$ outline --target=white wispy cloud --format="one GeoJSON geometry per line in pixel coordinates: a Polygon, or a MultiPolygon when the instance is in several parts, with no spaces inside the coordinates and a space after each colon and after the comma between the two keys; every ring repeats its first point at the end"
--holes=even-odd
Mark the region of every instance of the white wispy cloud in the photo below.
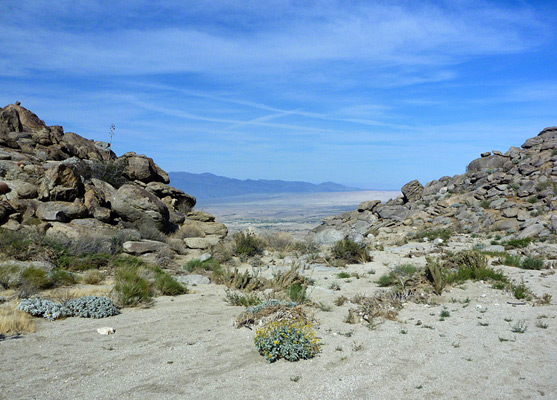
{"type": "MultiPolygon", "coordinates": [[[[0,38],[2,57],[11,58],[17,70],[32,71],[40,61],[42,69],[80,75],[95,73],[116,75],[191,72],[204,74],[228,72],[236,75],[272,73],[310,69],[314,63],[329,62],[363,62],[374,69],[388,66],[448,66],[475,55],[510,53],[520,51],[542,40],[540,29],[534,16],[522,9],[516,10],[497,9],[497,12],[486,12],[483,8],[462,10],[440,6],[428,2],[410,7],[377,3],[347,7],[344,3],[329,2],[327,7],[293,8],[301,14],[292,13],[292,8],[281,11],[285,20],[279,25],[259,26],[230,34],[225,22],[216,27],[210,25],[206,28],[192,21],[196,14],[175,3],[169,2],[162,6],[184,15],[184,23],[161,24],[155,17],[154,24],[139,27],[137,22],[121,28],[111,26],[105,30],[72,29],[71,22],[62,22],[52,29],[47,25],[31,25],[23,29],[14,29],[18,22],[10,24],[10,9],[2,20],[0,38]]],[[[53,7],[69,20],[73,14],[86,26],[88,13],[104,15],[99,11],[100,3],[71,5],[68,1],[53,7]]],[[[266,20],[272,19],[274,7],[257,7],[254,13],[266,20]]],[[[116,16],[134,15],[134,3],[127,7],[115,7],[116,16]]],[[[230,2],[222,8],[235,7],[230,2]]],[[[142,2],[136,2],[136,7],[141,7],[142,2]]],[[[43,4],[39,9],[46,12],[43,4]]],[[[243,7],[240,2],[235,8],[243,7]]]]}

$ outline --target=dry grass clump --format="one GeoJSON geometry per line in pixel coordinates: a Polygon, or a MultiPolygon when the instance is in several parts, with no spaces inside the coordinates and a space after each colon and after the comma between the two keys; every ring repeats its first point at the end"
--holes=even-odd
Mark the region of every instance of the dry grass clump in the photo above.
{"type": "Polygon", "coordinates": [[[0,335],[14,335],[27,332],[31,333],[35,331],[35,325],[33,319],[29,314],[10,307],[0,307],[0,335]]]}
{"type": "Polygon", "coordinates": [[[249,271],[239,272],[238,267],[234,268],[224,268],[217,274],[213,273],[212,275],[214,282],[225,284],[227,287],[248,292],[248,291],[261,290],[265,288],[267,280],[258,276],[257,274],[253,274],[249,271]]]}
{"type": "Polygon", "coordinates": [[[293,302],[284,302],[276,300],[270,300],[251,307],[249,307],[236,318],[235,326],[239,328],[244,326],[248,327],[279,321],[290,321],[301,320],[311,322],[316,322],[313,316],[306,313],[303,307],[293,302]]]}
{"type": "Polygon", "coordinates": [[[219,242],[219,243],[211,247],[209,252],[211,253],[212,257],[216,262],[220,263],[224,263],[229,261],[232,259],[233,251],[231,242],[219,242]]]}
{"type": "Polygon", "coordinates": [[[84,273],[81,277],[81,283],[96,285],[100,283],[104,280],[104,275],[101,271],[95,270],[88,270],[84,272],[84,273]]]}
{"type": "Polygon", "coordinates": [[[358,295],[351,299],[352,303],[358,304],[358,307],[350,310],[345,322],[350,323],[355,323],[363,320],[370,324],[374,324],[377,318],[382,318],[396,321],[398,313],[402,308],[402,301],[399,294],[391,291],[382,291],[370,297],[361,295],[358,295]]]}
{"type": "Polygon", "coordinates": [[[298,269],[295,267],[291,267],[291,269],[285,272],[278,271],[274,277],[271,282],[270,287],[277,289],[287,289],[291,287],[296,284],[301,286],[306,287],[314,283],[309,279],[300,274],[298,269]]]}
{"type": "Polygon", "coordinates": [[[171,234],[170,237],[174,238],[183,239],[188,238],[205,237],[205,233],[198,225],[192,224],[185,224],[180,227],[180,229],[171,234]]]}
{"type": "Polygon", "coordinates": [[[262,237],[267,243],[268,247],[274,250],[279,251],[288,251],[292,250],[295,242],[294,237],[290,233],[286,232],[280,232],[282,231],[274,232],[270,231],[263,233],[262,237]]]}

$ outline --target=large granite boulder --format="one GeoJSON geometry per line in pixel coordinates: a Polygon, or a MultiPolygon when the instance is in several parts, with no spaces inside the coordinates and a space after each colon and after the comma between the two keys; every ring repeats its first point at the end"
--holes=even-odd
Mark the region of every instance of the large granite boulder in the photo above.
{"type": "Polygon", "coordinates": [[[22,132],[22,127],[17,111],[13,107],[7,106],[0,111],[0,141],[2,141],[3,136],[11,132],[22,132]]]}
{"type": "Polygon", "coordinates": [[[412,201],[416,201],[421,199],[424,189],[423,185],[417,180],[413,180],[405,184],[401,189],[403,196],[403,200],[405,204],[412,201]]]}
{"type": "Polygon", "coordinates": [[[161,182],[167,184],[169,183],[169,179],[168,174],[157,165],[156,165],[152,159],[143,155],[138,155],[134,152],[127,152],[118,159],[125,165],[123,172],[123,175],[130,180],[133,181],[137,180],[145,183],[154,182],[161,182]]]}
{"type": "Polygon", "coordinates": [[[187,213],[196,205],[196,198],[187,194],[180,190],[166,184],[159,182],[151,182],[147,184],[146,189],[154,194],[161,199],[168,206],[172,206],[176,210],[182,213],[187,213]]]}
{"type": "Polygon", "coordinates": [[[39,202],[36,212],[36,216],[42,220],[47,221],[53,221],[66,222],[78,218],[84,218],[88,216],[88,209],[79,201],[72,202],[54,201],[50,201],[48,202],[39,202]]]}
{"type": "Polygon", "coordinates": [[[487,157],[482,157],[474,160],[468,165],[467,170],[469,172],[476,172],[486,170],[493,170],[497,169],[502,168],[504,164],[508,161],[507,157],[500,155],[492,155],[487,157]]]}
{"type": "Polygon", "coordinates": [[[169,220],[169,212],[166,206],[160,199],[150,192],[136,185],[126,184],[119,188],[114,194],[111,199],[111,206],[113,211],[126,221],[134,223],[153,223],[158,230],[165,230],[169,220]]]}
{"type": "Polygon", "coordinates": [[[39,200],[44,201],[73,201],[77,198],[82,196],[84,192],[84,187],[80,177],[76,174],[72,168],[60,163],[54,163],[46,172],[41,182],[39,189],[39,200]]]}

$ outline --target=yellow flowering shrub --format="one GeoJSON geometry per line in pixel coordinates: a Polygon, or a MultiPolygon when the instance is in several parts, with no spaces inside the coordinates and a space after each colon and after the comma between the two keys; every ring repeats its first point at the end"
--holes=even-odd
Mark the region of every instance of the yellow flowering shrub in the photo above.
{"type": "Polygon", "coordinates": [[[298,319],[294,320],[279,320],[266,323],[263,327],[257,330],[255,340],[255,345],[261,355],[265,357],[269,363],[271,363],[281,358],[291,361],[297,361],[301,359],[309,359],[314,357],[320,350],[319,339],[316,338],[312,324],[305,320],[298,319]]]}

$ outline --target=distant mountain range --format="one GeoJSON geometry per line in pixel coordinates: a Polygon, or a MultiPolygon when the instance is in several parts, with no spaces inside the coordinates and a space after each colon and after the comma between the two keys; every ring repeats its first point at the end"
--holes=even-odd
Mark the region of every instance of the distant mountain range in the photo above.
{"type": "Polygon", "coordinates": [[[171,183],[171,185],[185,192],[194,196],[199,200],[205,200],[252,194],[296,193],[337,192],[359,191],[363,189],[346,186],[331,182],[316,184],[298,181],[268,180],[258,179],[260,180],[242,180],[225,177],[207,173],[197,174],[185,172],[168,172],[171,183]]]}

